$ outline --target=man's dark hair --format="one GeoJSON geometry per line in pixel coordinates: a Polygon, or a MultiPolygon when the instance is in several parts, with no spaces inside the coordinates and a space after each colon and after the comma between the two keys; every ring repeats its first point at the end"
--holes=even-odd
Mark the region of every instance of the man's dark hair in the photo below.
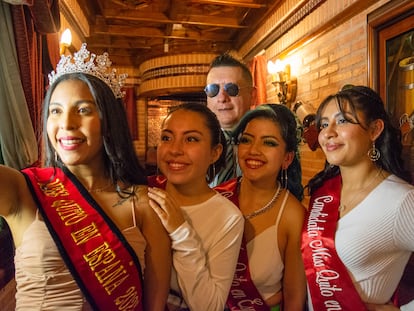
{"type": "Polygon", "coordinates": [[[246,64],[241,60],[238,59],[227,52],[226,52],[214,58],[210,65],[209,72],[212,68],[223,67],[238,67],[242,69],[242,73],[244,78],[247,82],[249,85],[253,85],[253,78],[250,70],[246,64]]]}

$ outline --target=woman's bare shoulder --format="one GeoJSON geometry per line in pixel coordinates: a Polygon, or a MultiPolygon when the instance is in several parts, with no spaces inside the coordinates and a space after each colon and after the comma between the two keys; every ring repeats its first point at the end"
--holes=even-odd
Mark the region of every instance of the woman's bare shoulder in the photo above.
{"type": "Polygon", "coordinates": [[[134,191],[136,202],[136,206],[137,212],[145,218],[149,217],[150,218],[157,217],[150,206],[149,207],[148,187],[145,185],[138,185],[134,186],[134,191]]]}
{"type": "Polygon", "coordinates": [[[297,225],[301,225],[303,222],[305,216],[306,210],[305,206],[299,201],[298,201],[296,197],[289,193],[289,196],[286,202],[286,205],[284,209],[284,217],[281,219],[284,219],[285,224],[289,227],[292,225],[296,226],[297,225]]]}
{"type": "Polygon", "coordinates": [[[304,214],[306,211],[306,207],[291,193],[289,193],[289,195],[288,199],[286,203],[290,210],[291,210],[300,214],[304,214]]]}

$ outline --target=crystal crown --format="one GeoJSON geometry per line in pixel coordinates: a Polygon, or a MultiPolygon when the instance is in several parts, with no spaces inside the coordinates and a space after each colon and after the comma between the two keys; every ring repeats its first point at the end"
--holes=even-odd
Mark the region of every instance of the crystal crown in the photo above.
{"type": "Polygon", "coordinates": [[[74,73],[84,73],[92,75],[98,78],[107,84],[114,94],[116,98],[121,98],[125,95],[121,89],[124,84],[127,74],[116,74],[116,69],[109,69],[112,63],[107,52],[105,52],[101,55],[97,55],[88,51],[86,47],[86,43],[83,43],[79,51],[75,52],[73,56],[71,55],[66,56],[62,55],[60,60],[56,68],[56,72],[52,71],[48,76],[50,86],[56,81],[56,79],[65,74],[74,73]]]}

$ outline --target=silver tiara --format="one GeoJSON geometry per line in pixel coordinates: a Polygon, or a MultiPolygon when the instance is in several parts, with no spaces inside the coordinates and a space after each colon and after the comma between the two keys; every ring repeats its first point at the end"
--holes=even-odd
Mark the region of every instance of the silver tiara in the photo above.
{"type": "Polygon", "coordinates": [[[52,71],[48,76],[49,80],[49,85],[52,85],[61,75],[72,73],[84,73],[92,75],[98,78],[107,84],[114,94],[116,98],[121,98],[125,95],[121,89],[124,84],[127,74],[119,74],[117,77],[115,69],[109,69],[112,63],[107,52],[105,52],[101,55],[97,55],[88,51],[86,47],[86,43],[83,43],[79,51],[74,53],[73,57],[70,55],[66,56],[62,55],[60,60],[56,68],[56,72],[52,71]]]}

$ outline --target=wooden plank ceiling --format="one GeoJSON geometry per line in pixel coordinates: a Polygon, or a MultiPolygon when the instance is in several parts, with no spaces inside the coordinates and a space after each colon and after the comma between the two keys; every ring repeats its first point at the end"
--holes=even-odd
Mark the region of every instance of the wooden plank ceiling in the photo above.
{"type": "Polygon", "coordinates": [[[145,60],[160,56],[183,53],[212,52],[222,52],[233,49],[238,49],[244,40],[250,37],[271,11],[279,4],[281,0],[152,0],[76,0],[87,19],[89,26],[89,34],[82,39],[88,43],[88,48],[97,53],[108,51],[114,64],[118,66],[138,66],[145,60]]]}

